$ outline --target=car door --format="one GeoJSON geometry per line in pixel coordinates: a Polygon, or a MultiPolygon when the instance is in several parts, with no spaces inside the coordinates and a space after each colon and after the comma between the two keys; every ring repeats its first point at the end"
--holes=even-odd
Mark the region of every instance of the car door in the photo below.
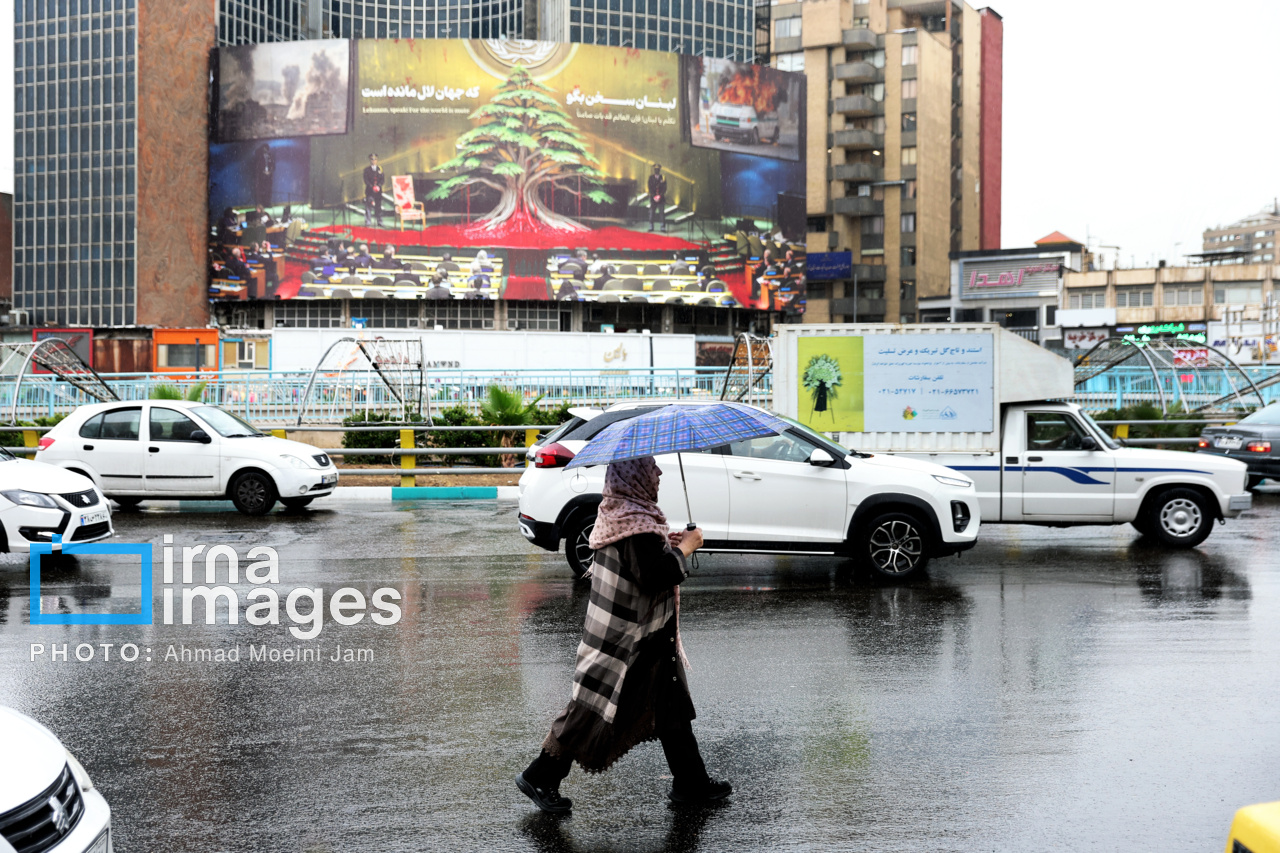
{"type": "Polygon", "coordinates": [[[679,454],[679,460],[675,454],[660,455],[654,458],[662,472],[658,501],[673,531],[683,528],[690,519],[700,527],[706,540],[722,541],[728,538],[729,516],[729,489],[724,456],[717,450],[679,454]],[[684,471],[683,486],[680,465],[682,461],[684,471]],[[686,501],[684,486],[688,487],[688,505],[686,501]]]}
{"type": "Polygon", "coordinates": [[[210,495],[219,493],[220,481],[219,473],[220,459],[219,445],[212,441],[205,443],[192,436],[198,431],[209,432],[183,411],[161,405],[151,404],[148,408],[145,471],[147,493],[168,493],[190,495],[210,495]]]}
{"type": "Polygon", "coordinates": [[[144,452],[140,438],[143,407],[139,404],[109,409],[90,418],[82,425],[73,443],[76,457],[84,459],[98,474],[102,490],[107,493],[142,493],[144,488],[144,452]]]}
{"type": "Polygon", "coordinates": [[[1026,447],[1021,461],[1023,515],[1028,521],[1040,517],[1053,517],[1074,520],[1111,521],[1114,512],[1115,460],[1107,451],[1087,447],[1097,441],[1071,413],[1059,411],[1026,412],[1026,447]]]}
{"type": "Polygon", "coordinates": [[[816,446],[791,433],[730,443],[725,459],[728,473],[730,538],[735,542],[790,543],[802,549],[805,543],[839,543],[846,539],[847,470],[838,464],[829,467],[809,464],[808,458],[816,446]]]}

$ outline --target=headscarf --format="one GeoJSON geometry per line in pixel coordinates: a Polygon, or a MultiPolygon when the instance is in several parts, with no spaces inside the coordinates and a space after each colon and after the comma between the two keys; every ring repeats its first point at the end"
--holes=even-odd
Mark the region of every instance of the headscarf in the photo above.
{"type": "Polygon", "coordinates": [[[657,504],[658,491],[661,472],[652,456],[610,463],[606,473],[603,495],[595,525],[589,540],[589,547],[596,550],[636,534],[649,532],[656,533],[665,540],[669,529],[664,514],[657,504]]]}

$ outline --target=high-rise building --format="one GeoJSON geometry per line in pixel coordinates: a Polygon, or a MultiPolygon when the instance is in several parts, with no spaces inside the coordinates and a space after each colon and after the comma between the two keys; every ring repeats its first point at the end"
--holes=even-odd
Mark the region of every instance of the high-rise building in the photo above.
{"type": "Polygon", "coordinates": [[[362,38],[534,38],[536,31],[536,0],[401,0],[318,0],[321,7],[321,31],[313,33],[310,37],[362,38]]]}
{"type": "Polygon", "coordinates": [[[543,0],[538,38],[549,41],[576,42],[647,49],[750,61],[755,52],[755,20],[756,0],[543,0]]]}
{"type": "Polygon", "coordinates": [[[219,45],[233,45],[296,40],[317,37],[320,23],[318,0],[218,0],[217,39],[219,45]]]}
{"type": "Polygon", "coordinates": [[[1280,202],[1274,202],[1259,212],[1225,226],[1216,226],[1204,230],[1202,237],[1202,253],[1194,256],[1196,260],[1212,264],[1270,263],[1276,258],[1276,235],[1280,227],[1280,202]]]}
{"type": "Polygon", "coordinates": [[[996,12],[946,0],[828,0],[771,6],[770,62],[783,70],[804,70],[809,78],[807,184],[810,252],[845,251],[852,253],[851,275],[834,282],[809,281],[807,322],[918,320],[917,298],[948,295],[950,253],[999,248],[1000,217],[1002,20],[996,12]]]}

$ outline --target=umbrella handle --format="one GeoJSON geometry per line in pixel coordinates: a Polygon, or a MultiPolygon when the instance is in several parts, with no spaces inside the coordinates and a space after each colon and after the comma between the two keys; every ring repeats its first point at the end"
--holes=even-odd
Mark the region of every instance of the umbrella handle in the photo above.
{"type": "Polygon", "coordinates": [[[686,502],[686,509],[689,520],[685,530],[690,531],[696,529],[696,525],[692,520],[692,515],[688,497],[687,486],[683,467],[682,454],[677,452],[677,458],[682,481],[682,485],[686,502]]]}

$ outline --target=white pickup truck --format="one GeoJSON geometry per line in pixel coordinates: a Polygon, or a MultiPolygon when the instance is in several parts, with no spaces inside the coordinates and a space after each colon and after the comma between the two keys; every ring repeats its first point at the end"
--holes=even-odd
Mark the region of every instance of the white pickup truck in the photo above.
{"type": "Polygon", "coordinates": [[[783,326],[774,345],[775,409],[810,426],[836,435],[841,444],[856,451],[902,455],[941,464],[974,480],[983,523],[1016,523],[1056,526],[1130,523],[1143,534],[1171,547],[1195,547],[1209,535],[1214,521],[1234,517],[1251,507],[1244,463],[1211,455],[1120,446],[1074,404],[1050,401],[1073,392],[1071,363],[992,324],[839,325],[783,326]]]}

